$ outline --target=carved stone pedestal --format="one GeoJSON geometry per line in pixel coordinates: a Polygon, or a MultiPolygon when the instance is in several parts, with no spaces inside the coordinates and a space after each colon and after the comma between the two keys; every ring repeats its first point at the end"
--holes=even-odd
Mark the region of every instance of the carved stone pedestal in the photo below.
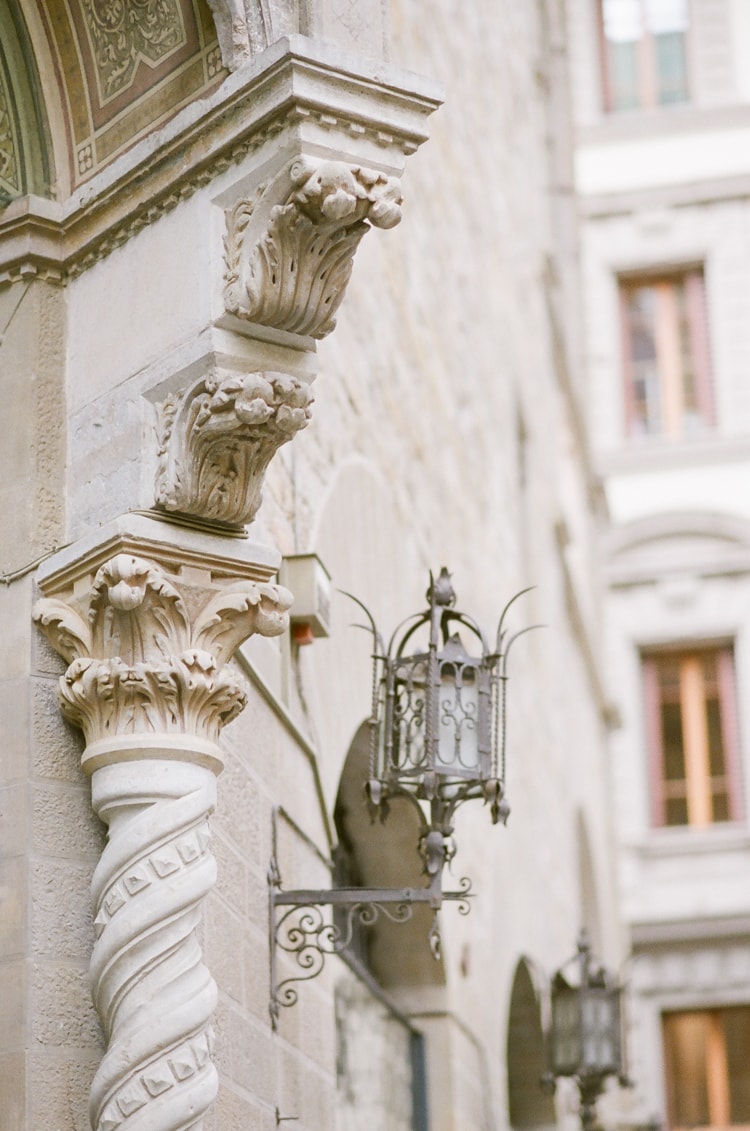
{"type": "Polygon", "coordinates": [[[216,881],[208,819],[215,806],[216,778],[224,763],[217,741],[221,728],[245,706],[245,693],[228,663],[238,645],[253,633],[272,636],[285,631],[291,593],[269,582],[276,564],[271,553],[244,540],[212,536],[144,516],[131,515],[47,561],[38,574],[45,597],[36,606],[35,619],[70,665],[60,681],[61,707],[68,720],[82,727],[87,742],[81,765],[92,777],[92,805],[108,828],[108,842],[93,877],[92,898],[96,939],[91,958],[91,990],[109,1045],[91,1089],[90,1114],[94,1131],[197,1131],[218,1087],[211,1058],[211,1019],[216,1002],[216,986],[202,960],[196,934],[203,899],[216,881]]]}

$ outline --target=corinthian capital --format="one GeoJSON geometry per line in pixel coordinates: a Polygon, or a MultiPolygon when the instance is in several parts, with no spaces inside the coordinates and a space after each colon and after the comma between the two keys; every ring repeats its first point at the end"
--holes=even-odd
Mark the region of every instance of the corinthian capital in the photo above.
{"type": "Polygon", "coordinates": [[[276,182],[253,200],[240,200],[227,215],[224,300],[227,312],[249,322],[313,338],[323,338],[335,328],[335,317],[351,274],[353,257],[361,240],[371,226],[391,229],[401,218],[401,188],[399,179],[371,169],[334,160],[318,161],[298,157],[285,175],[291,185],[284,202],[279,205],[276,182]]]}
{"type": "Polygon", "coordinates": [[[245,705],[245,695],[236,677],[225,665],[238,644],[254,633],[270,636],[284,632],[291,594],[275,585],[237,579],[214,590],[176,577],[154,562],[129,553],[119,553],[99,567],[89,592],[69,602],[52,597],[39,601],[34,616],[56,649],[71,663],[60,682],[60,702],[66,718],[83,730],[87,744],[87,763],[95,759],[102,744],[122,749],[123,736],[135,750],[148,736],[184,736],[216,742],[221,727],[234,718],[245,705]]]}
{"type": "Polygon", "coordinates": [[[223,766],[218,733],[245,705],[245,693],[228,663],[238,645],[254,632],[271,637],[284,631],[292,594],[270,582],[276,563],[268,553],[242,539],[214,537],[134,514],[48,560],[37,574],[44,596],[34,609],[37,623],[69,665],[60,682],[61,707],[67,718],[82,728],[87,742],[81,764],[92,776],[92,805],[110,832],[92,882],[95,934],[90,969],[91,992],[107,1038],[107,1049],[90,1090],[90,1117],[94,1131],[198,1131],[217,1090],[217,1074],[211,1058],[216,985],[204,964],[196,934],[204,898],[214,885],[217,867],[210,851],[209,817],[216,804],[216,774],[223,766]]]}
{"type": "Polygon", "coordinates": [[[306,426],[310,418],[313,397],[309,384],[285,373],[271,372],[231,374],[216,372],[159,405],[160,431],[159,460],[156,487],[156,503],[163,508],[229,524],[244,524],[253,520],[261,503],[264,476],[269,463],[278,448],[306,426]]]}

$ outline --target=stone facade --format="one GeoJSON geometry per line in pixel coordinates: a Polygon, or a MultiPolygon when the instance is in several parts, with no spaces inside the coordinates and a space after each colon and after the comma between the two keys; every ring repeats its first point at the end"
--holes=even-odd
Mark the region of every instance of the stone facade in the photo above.
{"type": "MultiPolygon", "coordinates": [[[[0,364],[11,407],[3,426],[0,699],[3,717],[0,1128],[113,1131],[295,1127],[320,1131],[370,1111],[370,1126],[487,1131],[507,1125],[510,1097],[529,1123],[553,1123],[555,1108],[518,1071],[508,1045],[532,1033],[539,1058],[546,974],[570,956],[582,924],[610,966],[623,957],[613,874],[606,739],[612,715],[601,675],[597,548],[604,506],[585,427],[563,3],[528,3],[212,3],[138,4],[113,56],[93,4],[0,4],[21,46],[25,80],[44,114],[49,190],[15,194],[0,215],[0,364]],[[385,633],[422,602],[429,569],[450,566],[460,603],[491,631],[507,599],[527,585],[537,586],[514,606],[511,628],[545,624],[515,645],[508,696],[508,829],[495,829],[477,801],[457,818],[455,880],[470,875],[476,895],[469,917],[443,907],[441,960],[429,953],[430,916],[375,930],[364,972],[333,958],[271,1025],[268,881],[272,858],[285,888],[329,886],[333,852],[345,826],[351,865],[370,885],[422,884],[417,824],[395,808],[386,824],[370,826],[360,789],[361,729],[370,707],[370,648],[339,588],[364,601],[385,633]],[[334,580],[329,637],[302,648],[286,630],[289,596],[273,579],[282,556],[317,553],[334,580]],[[121,132],[107,148],[94,118],[94,100],[121,99],[121,132]],[[511,1005],[519,971],[535,971],[529,1003],[537,1025],[524,1028],[511,1005]],[[74,36],[102,65],[75,73],[56,66],[74,36]],[[392,1108],[367,1092],[393,1079],[392,1108]],[[368,1014],[386,1021],[361,1039],[368,1014]]],[[[564,1092],[556,1114],[570,1125],[573,1100],[564,1092]]]]}

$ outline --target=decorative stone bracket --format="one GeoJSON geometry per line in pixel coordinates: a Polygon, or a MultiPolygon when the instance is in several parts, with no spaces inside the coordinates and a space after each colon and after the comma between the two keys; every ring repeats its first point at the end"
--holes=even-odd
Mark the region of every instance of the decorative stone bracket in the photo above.
{"type": "Polygon", "coordinates": [[[336,160],[317,161],[300,156],[281,176],[292,185],[283,203],[278,205],[280,177],[260,192],[255,200],[240,200],[227,215],[224,303],[228,312],[248,322],[312,338],[321,339],[335,328],[335,317],[351,274],[353,257],[360,242],[371,226],[389,229],[400,222],[402,197],[399,179],[378,171],[336,160]]]}
{"type": "Polygon", "coordinates": [[[212,1020],[217,988],[202,960],[196,934],[203,900],[215,882],[215,862],[210,850],[208,818],[215,805],[215,778],[223,763],[217,740],[222,727],[245,707],[245,692],[228,663],[239,644],[254,633],[273,637],[287,628],[291,593],[269,582],[276,565],[267,552],[244,542],[213,537],[130,515],[87,545],[65,550],[44,564],[37,577],[46,596],[36,605],[35,620],[70,666],[59,682],[64,716],[83,729],[86,745],[81,764],[92,777],[92,804],[109,829],[109,839],[93,877],[92,896],[96,937],[90,968],[92,995],[109,1044],[91,1089],[90,1114],[94,1131],[198,1131],[217,1090],[217,1074],[211,1060],[212,1020]]]}
{"type": "Polygon", "coordinates": [[[264,475],[275,451],[309,423],[313,398],[309,384],[288,374],[272,372],[233,374],[216,370],[180,394],[172,396],[158,406],[159,428],[158,466],[156,480],[156,504],[167,511],[187,513],[212,522],[240,525],[252,521],[261,505],[264,475]]]}

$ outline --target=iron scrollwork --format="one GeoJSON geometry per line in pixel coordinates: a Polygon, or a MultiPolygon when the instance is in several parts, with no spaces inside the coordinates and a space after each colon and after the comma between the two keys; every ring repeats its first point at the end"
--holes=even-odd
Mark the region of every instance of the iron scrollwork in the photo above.
{"type": "Polygon", "coordinates": [[[311,889],[287,890],[282,889],[276,854],[276,810],[273,816],[273,854],[268,874],[269,900],[271,997],[269,1007],[273,1028],[277,1027],[280,1010],[295,1005],[298,1000],[297,984],[314,979],[324,970],[326,956],[340,954],[350,946],[357,926],[372,927],[382,918],[399,924],[411,921],[416,904],[427,904],[433,911],[433,920],[429,934],[429,945],[435,960],[441,957],[441,938],[438,912],[444,900],[456,902],[460,914],[465,915],[470,912],[471,882],[468,877],[461,878],[456,891],[442,891],[440,873],[431,876],[429,884],[423,887],[398,889],[349,887],[315,890],[311,889]],[[277,981],[277,952],[289,954],[296,964],[297,972],[277,981]],[[336,923],[326,916],[325,907],[337,908],[336,923]]]}

